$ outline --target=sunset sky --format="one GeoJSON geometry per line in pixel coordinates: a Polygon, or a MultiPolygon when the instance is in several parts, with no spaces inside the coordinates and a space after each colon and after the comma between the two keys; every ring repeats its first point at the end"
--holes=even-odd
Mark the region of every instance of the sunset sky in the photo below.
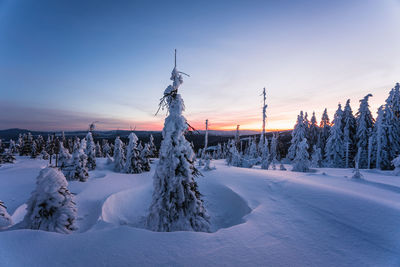
{"type": "Polygon", "coordinates": [[[327,107],[331,119],[339,101],[344,104],[347,98],[351,99],[353,111],[357,110],[360,99],[369,92],[373,94],[370,103],[374,116],[379,105],[383,104],[390,90],[400,79],[400,0],[320,1],[82,1],[0,0],[0,129],[21,128],[36,130],[84,130],[91,121],[99,121],[97,127],[101,130],[115,129],[162,130],[165,113],[154,116],[164,89],[168,86],[173,63],[173,50],[178,49],[178,69],[191,75],[185,78],[180,90],[186,105],[185,115],[191,125],[202,130],[205,119],[209,119],[211,129],[233,130],[238,123],[242,129],[261,129],[262,88],[267,87],[267,129],[288,129],[293,127],[299,110],[315,111],[319,120],[323,109],[327,107]]]}

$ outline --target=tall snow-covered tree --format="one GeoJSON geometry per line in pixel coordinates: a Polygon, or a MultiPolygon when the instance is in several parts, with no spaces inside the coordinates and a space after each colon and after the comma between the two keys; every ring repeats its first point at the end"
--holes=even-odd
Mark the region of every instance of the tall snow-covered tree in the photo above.
{"type": "Polygon", "coordinates": [[[181,73],[175,67],[172,72],[171,79],[174,83],[166,88],[162,99],[162,103],[167,106],[169,115],[165,120],[163,131],[162,133],[163,139],[161,144],[159,161],[153,178],[154,188],[153,196],[147,223],[148,228],[155,231],[169,232],[170,231],[201,231],[208,232],[210,229],[209,217],[203,203],[195,178],[198,172],[194,165],[195,155],[190,144],[185,138],[184,134],[188,127],[187,121],[182,114],[184,108],[184,104],[180,94],[178,94],[178,89],[183,81],[181,73]]]}
{"type": "Polygon", "coordinates": [[[297,148],[304,138],[306,138],[306,125],[304,121],[303,111],[301,111],[297,118],[297,121],[292,132],[292,135],[291,144],[288,151],[288,155],[289,159],[294,159],[296,156],[297,148]]]}
{"type": "Polygon", "coordinates": [[[309,145],[312,149],[314,145],[317,145],[319,137],[320,128],[318,127],[317,120],[314,112],[313,111],[309,126],[308,134],[307,139],[308,140],[310,144],[309,145]]]}
{"type": "Polygon", "coordinates": [[[86,140],[87,144],[85,152],[87,156],[87,166],[89,171],[94,170],[96,167],[96,146],[94,142],[93,137],[91,132],[88,132],[87,136],[86,134],[86,140]]]}
{"type": "Polygon", "coordinates": [[[32,148],[33,138],[30,132],[27,133],[29,134],[24,134],[22,138],[23,139],[22,146],[20,150],[20,156],[30,156],[31,154],[32,148]]]}
{"type": "Polygon", "coordinates": [[[10,226],[11,226],[13,222],[11,216],[8,214],[6,206],[5,207],[4,202],[0,201],[0,230],[5,229],[10,226]]]}
{"type": "Polygon", "coordinates": [[[378,114],[374,129],[374,143],[376,146],[375,156],[376,168],[379,169],[389,169],[391,164],[389,152],[390,146],[390,142],[387,135],[390,126],[387,121],[386,116],[387,112],[384,111],[384,106],[380,106],[378,110],[378,114]]]}
{"type": "Polygon", "coordinates": [[[350,99],[348,99],[344,108],[342,119],[343,136],[344,150],[345,148],[344,156],[345,168],[349,168],[353,161],[356,153],[356,126],[357,128],[356,120],[353,114],[350,104],[350,99]]]}
{"type": "Polygon", "coordinates": [[[115,140],[114,149],[114,170],[117,172],[121,172],[124,170],[125,162],[124,145],[121,139],[120,139],[118,135],[115,140]]]}
{"type": "Polygon", "coordinates": [[[360,106],[358,111],[356,114],[357,127],[356,131],[357,143],[357,149],[361,149],[361,152],[359,160],[359,168],[368,168],[368,145],[373,128],[374,120],[371,113],[369,109],[368,99],[373,95],[368,93],[364,98],[360,100],[360,106]]]}
{"type": "Polygon", "coordinates": [[[97,141],[95,150],[96,152],[96,157],[99,158],[103,157],[103,154],[101,146],[99,141],[97,141]]]}
{"type": "Polygon", "coordinates": [[[27,212],[23,220],[20,225],[21,228],[41,230],[67,234],[76,229],[75,222],[77,215],[77,211],[73,196],[68,189],[68,184],[62,172],[54,168],[49,167],[41,170],[39,176],[37,177],[36,188],[32,193],[31,197],[28,201],[27,206],[27,212]]]}
{"type": "Polygon", "coordinates": [[[327,140],[327,143],[325,149],[325,156],[326,166],[340,168],[344,166],[344,160],[343,162],[344,154],[345,149],[343,141],[342,122],[342,116],[343,112],[340,103],[336,112],[335,113],[332,127],[330,129],[330,134],[327,140]]]}
{"type": "Polygon", "coordinates": [[[127,148],[127,154],[125,163],[124,170],[127,173],[139,173],[143,172],[142,165],[141,154],[140,156],[141,150],[138,148],[137,143],[138,139],[135,133],[131,132],[128,138],[129,142],[127,148]]]}
{"type": "Polygon", "coordinates": [[[152,134],[151,133],[149,141],[150,157],[154,158],[155,157],[157,156],[157,149],[154,143],[154,138],[152,134]]]}
{"type": "Polygon", "coordinates": [[[330,130],[331,126],[329,118],[327,111],[327,110],[325,107],[320,123],[320,129],[319,142],[318,146],[321,148],[321,152],[324,157],[325,154],[325,147],[330,134],[330,130]]]}
{"type": "Polygon", "coordinates": [[[271,163],[272,161],[275,165],[278,161],[279,156],[278,151],[278,138],[279,134],[277,133],[278,132],[274,133],[271,140],[270,155],[271,163]]]}
{"type": "Polygon", "coordinates": [[[112,156],[112,154],[113,154],[110,146],[107,140],[103,140],[103,147],[102,151],[103,153],[103,157],[107,158],[107,156],[112,156]]]}
{"type": "Polygon", "coordinates": [[[292,171],[301,172],[308,172],[310,164],[309,159],[308,148],[307,139],[303,137],[303,140],[298,144],[297,148],[296,155],[293,161],[293,167],[292,171]]]}
{"type": "Polygon", "coordinates": [[[151,154],[150,145],[149,143],[146,143],[140,153],[140,158],[143,172],[144,171],[150,171],[151,168],[150,161],[151,154]]]}

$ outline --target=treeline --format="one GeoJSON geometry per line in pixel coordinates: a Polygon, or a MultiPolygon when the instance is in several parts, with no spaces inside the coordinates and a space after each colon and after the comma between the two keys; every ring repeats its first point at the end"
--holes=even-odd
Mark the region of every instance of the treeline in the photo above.
{"type": "Polygon", "coordinates": [[[314,113],[309,121],[307,113],[300,112],[298,116],[296,124],[292,133],[292,138],[288,153],[288,158],[294,160],[301,151],[300,146],[302,142],[307,144],[307,153],[304,157],[311,160],[311,166],[316,167],[327,167],[342,168],[355,167],[356,163],[362,169],[373,168],[387,170],[395,168],[392,162],[400,153],[400,86],[398,82],[391,90],[386,100],[384,105],[380,106],[377,112],[377,116],[375,120],[370,110],[368,101],[372,94],[368,94],[361,100],[358,110],[354,115],[350,104],[350,100],[347,100],[344,108],[339,104],[331,123],[325,108],[319,126],[314,113]]]}

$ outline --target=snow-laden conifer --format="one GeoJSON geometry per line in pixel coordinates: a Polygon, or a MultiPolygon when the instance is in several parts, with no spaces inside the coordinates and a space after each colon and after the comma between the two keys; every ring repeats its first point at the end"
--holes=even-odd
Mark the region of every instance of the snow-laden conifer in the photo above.
{"type": "Polygon", "coordinates": [[[94,142],[93,137],[91,132],[88,132],[87,136],[86,134],[86,140],[87,144],[85,152],[87,156],[87,166],[89,171],[94,170],[96,167],[96,146],[94,142]]]}
{"type": "Polygon", "coordinates": [[[152,134],[150,136],[149,142],[150,156],[151,158],[155,158],[157,155],[157,151],[156,147],[154,143],[154,138],[152,134]]]}
{"type": "Polygon", "coordinates": [[[68,150],[64,147],[63,142],[60,142],[59,154],[58,159],[58,166],[62,169],[63,169],[71,164],[70,163],[72,157],[68,150]]]}
{"type": "Polygon", "coordinates": [[[128,138],[129,142],[127,148],[127,154],[125,163],[124,170],[127,173],[139,173],[143,172],[142,168],[142,164],[141,155],[140,156],[141,150],[138,148],[137,143],[138,139],[135,133],[131,132],[128,138]]]}
{"type": "Polygon", "coordinates": [[[114,170],[117,172],[121,172],[124,170],[125,162],[124,145],[121,139],[120,139],[118,135],[115,140],[114,149],[114,158],[113,156],[114,162],[114,170]]]}
{"type": "Polygon", "coordinates": [[[296,156],[297,149],[299,145],[306,136],[306,125],[304,121],[303,111],[301,111],[297,118],[297,121],[292,132],[292,135],[291,144],[288,151],[288,158],[293,160],[296,156]]]}
{"type": "Polygon", "coordinates": [[[87,164],[87,156],[85,152],[86,148],[86,139],[82,139],[79,148],[74,151],[72,158],[72,160],[69,165],[64,168],[63,171],[67,180],[77,180],[83,182],[87,181],[88,177],[89,177],[88,173],[87,164]]]}
{"type": "Polygon", "coordinates": [[[261,169],[265,169],[268,170],[271,160],[270,154],[268,146],[268,139],[265,139],[264,146],[263,150],[261,151],[263,152],[262,155],[261,165],[261,169]]]}
{"type": "Polygon", "coordinates": [[[356,115],[357,127],[356,131],[357,141],[357,149],[361,149],[361,152],[359,160],[359,168],[368,168],[368,146],[370,138],[369,138],[372,133],[373,123],[374,125],[374,120],[371,113],[369,109],[368,99],[373,95],[368,93],[364,98],[360,100],[360,106],[358,111],[356,115]]]}
{"type": "Polygon", "coordinates": [[[322,160],[321,149],[315,145],[313,147],[313,152],[311,158],[311,167],[315,168],[319,168],[322,167],[322,160]]]}
{"type": "Polygon", "coordinates": [[[376,144],[375,159],[376,157],[376,169],[388,169],[391,163],[388,150],[390,150],[390,146],[389,141],[387,137],[388,129],[390,126],[387,121],[386,114],[387,114],[384,110],[384,106],[380,106],[378,110],[378,115],[375,123],[374,132],[374,144],[376,144]]]}
{"type": "Polygon", "coordinates": [[[169,115],[165,120],[164,126],[162,134],[163,138],[159,154],[159,161],[153,178],[154,188],[153,197],[147,222],[148,228],[155,231],[161,231],[165,232],[174,231],[202,231],[207,232],[210,230],[209,217],[204,206],[196,181],[194,179],[198,172],[194,165],[195,155],[189,142],[185,139],[184,134],[188,127],[186,120],[182,114],[184,108],[184,104],[180,94],[178,94],[178,89],[183,81],[181,74],[175,67],[172,72],[171,79],[174,83],[167,87],[162,98],[163,103],[167,106],[169,115]]]}
{"type": "Polygon", "coordinates": [[[150,144],[148,143],[146,143],[143,148],[140,152],[140,158],[142,169],[142,171],[150,171],[151,167],[150,162],[151,153],[150,144]]]}
{"type": "Polygon", "coordinates": [[[76,229],[75,222],[77,215],[76,205],[73,200],[73,196],[68,189],[68,184],[62,172],[55,168],[49,167],[41,170],[39,175],[37,178],[36,187],[27,203],[27,212],[23,220],[20,224],[21,228],[41,230],[67,234],[76,229]]]}
{"type": "Polygon", "coordinates": [[[330,128],[331,126],[329,118],[327,111],[327,109],[325,108],[321,118],[320,125],[320,132],[318,146],[319,147],[321,148],[321,153],[323,157],[325,154],[325,147],[330,134],[330,128]]]}
{"type": "Polygon", "coordinates": [[[308,148],[307,139],[303,137],[303,140],[298,144],[297,148],[296,155],[293,161],[293,167],[292,171],[303,172],[308,172],[309,170],[310,163],[308,157],[309,159],[308,148]]]}
{"type": "Polygon", "coordinates": [[[95,149],[96,153],[96,157],[99,158],[103,157],[103,154],[101,146],[99,140],[96,144],[96,148],[95,149]]]}
{"type": "Polygon", "coordinates": [[[343,112],[340,103],[334,116],[333,125],[330,129],[330,134],[327,140],[327,143],[325,149],[325,156],[326,166],[330,167],[334,167],[338,168],[343,167],[344,163],[343,159],[344,157],[344,150],[345,150],[343,142],[342,121],[342,116],[343,112]]]}
{"type": "Polygon", "coordinates": [[[344,108],[342,118],[343,137],[344,149],[344,156],[345,168],[348,168],[353,161],[356,153],[356,120],[353,114],[353,112],[350,105],[350,99],[348,99],[344,108]]]}

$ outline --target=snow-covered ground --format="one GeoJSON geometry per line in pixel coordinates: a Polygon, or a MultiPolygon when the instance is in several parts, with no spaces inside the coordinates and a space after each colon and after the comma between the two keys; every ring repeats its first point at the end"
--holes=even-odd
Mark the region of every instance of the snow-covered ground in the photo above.
{"type": "MultiPolygon", "coordinates": [[[[69,188],[76,196],[79,230],[69,235],[33,230],[11,230],[0,232],[0,266],[214,266],[218,265],[227,266],[400,266],[400,177],[390,176],[390,172],[362,171],[364,180],[353,180],[351,169],[319,169],[313,173],[297,173],[288,171],[235,168],[226,166],[224,161],[213,161],[218,170],[203,173],[205,177],[198,178],[199,187],[212,220],[212,233],[188,232],[152,232],[143,228],[143,220],[151,201],[153,171],[142,174],[123,174],[111,172],[103,159],[98,160],[98,168],[91,172],[88,182],[69,182],[69,188]]],[[[23,218],[25,203],[34,189],[37,175],[47,162],[19,157],[16,163],[0,166],[0,200],[4,201],[15,223],[23,218]]]]}

